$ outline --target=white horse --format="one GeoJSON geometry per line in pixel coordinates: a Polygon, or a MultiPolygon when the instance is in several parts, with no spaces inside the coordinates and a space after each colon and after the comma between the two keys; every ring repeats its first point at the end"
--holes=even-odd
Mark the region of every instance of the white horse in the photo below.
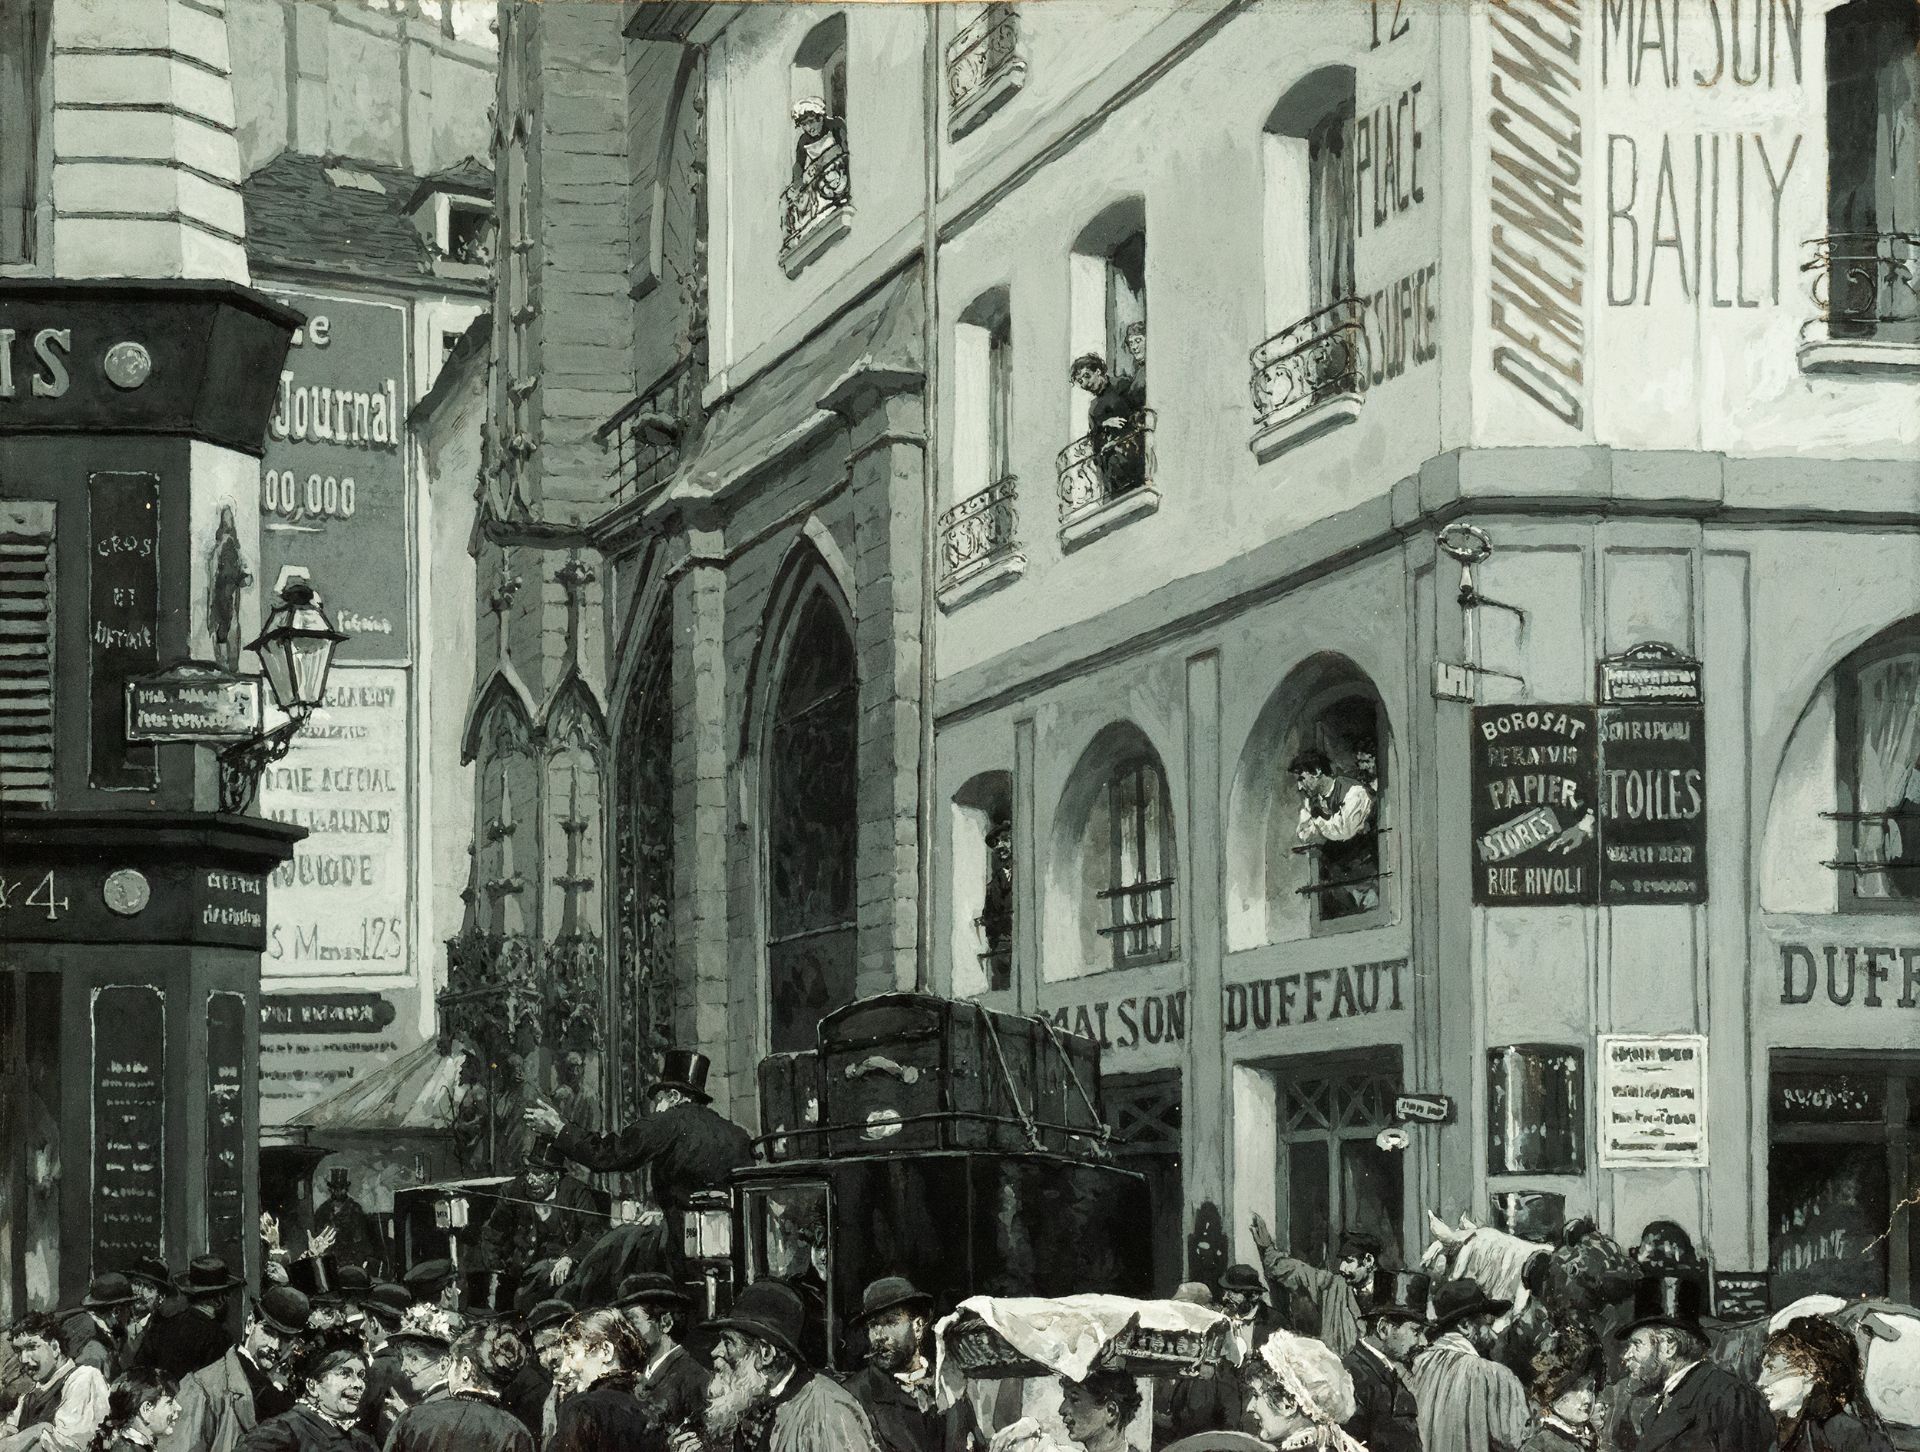
{"type": "Polygon", "coordinates": [[[1513,1308],[1498,1324],[1502,1329],[1532,1297],[1522,1278],[1525,1267],[1536,1255],[1551,1254],[1553,1246],[1516,1237],[1495,1227],[1476,1224],[1469,1216],[1462,1214],[1457,1227],[1451,1227],[1429,1211],[1429,1227],[1435,1237],[1420,1257],[1420,1269],[1431,1277],[1436,1286],[1444,1280],[1472,1277],[1490,1298],[1513,1301],[1513,1308]]]}

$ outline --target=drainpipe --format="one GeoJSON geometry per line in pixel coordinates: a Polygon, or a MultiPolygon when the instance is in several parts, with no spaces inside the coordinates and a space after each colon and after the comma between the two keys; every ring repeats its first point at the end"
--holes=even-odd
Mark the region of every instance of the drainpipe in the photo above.
{"type": "Polygon", "coordinates": [[[940,91],[942,71],[938,20],[942,5],[930,2],[922,7],[925,20],[923,93],[924,171],[922,279],[923,301],[923,515],[919,623],[920,628],[916,862],[915,989],[928,992],[932,986],[934,841],[936,820],[934,698],[934,651],[937,596],[940,452],[938,445],[939,375],[938,293],[937,289],[940,91]]]}

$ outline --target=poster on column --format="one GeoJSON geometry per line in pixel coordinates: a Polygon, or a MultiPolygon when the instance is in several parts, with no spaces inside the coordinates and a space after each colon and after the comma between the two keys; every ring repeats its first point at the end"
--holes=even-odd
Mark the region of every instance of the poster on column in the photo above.
{"type": "Polygon", "coordinates": [[[1473,899],[1475,905],[1582,905],[1596,902],[1597,882],[1595,708],[1588,704],[1478,707],[1473,710],[1470,748],[1471,826],[1475,849],[1473,899]]]}
{"type": "Polygon", "coordinates": [[[97,988],[92,1003],[92,1123],[93,1127],[92,1262],[94,1271],[131,1266],[139,1258],[159,1255],[164,1245],[164,1156],[166,1093],[164,996],[158,988],[140,985],[97,988]]]}
{"type": "Polygon", "coordinates": [[[261,557],[269,604],[289,575],[306,576],[348,640],[338,648],[337,664],[402,663],[409,661],[410,542],[405,418],[407,399],[407,314],[401,305],[291,289],[275,289],[275,298],[305,315],[280,375],[261,468],[261,557]]]}

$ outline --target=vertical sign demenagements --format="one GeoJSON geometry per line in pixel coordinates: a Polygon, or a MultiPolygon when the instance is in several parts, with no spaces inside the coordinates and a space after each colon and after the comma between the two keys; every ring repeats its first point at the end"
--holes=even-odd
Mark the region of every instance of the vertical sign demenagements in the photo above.
{"type": "Polygon", "coordinates": [[[407,374],[407,315],[400,305],[284,289],[275,295],[309,319],[294,336],[271,415],[261,477],[262,579],[271,592],[291,573],[308,577],[349,639],[339,647],[340,664],[408,661],[411,558],[405,437],[407,374]]]}
{"type": "Polygon", "coordinates": [[[92,1271],[130,1266],[137,1258],[163,1256],[165,1089],[165,1040],[164,997],[159,989],[145,986],[114,986],[95,990],[92,1007],[93,1182],[92,1271]]]}
{"type": "Polygon", "coordinates": [[[230,992],[212,992],[208,997],[206,1009],[207,1133],[206,1179],[207,1243],[212,1251],[227,1258],[230,1266],[244,1264],[244,1155],[246,1132],[242,1094],[245,1036],[245,996],[230,992]]]}
{"type": "Polygon", "coordinates": [[[1475,707],[1471,731],[1471,821],[1475,850],[1473,902],[1478,905],[1592,904],[1596,901],[1598,870],[1595,805],[1597,782],[1595,709],[1587,705],[1475,707]]]}
{"type": "Polygon", "coordinates": [[[308,835],[272,876],[264,976],[271,979],[354,976],[395,976],[408,972],[409,845],[407,748],[408,672],[389,669],[336,669],[331,674],[325,704],[313,713],[301,734],[299,750],[264,772],[260,796],[263,815],[307,829],[308,835]]]}
{"type": "Polygon", "coordinates": [[[130,679],[153,673],[159,662],[158,624],[159,480],[145,473],[95,473],[89,477],[88,573],[89,577],[88,668],[90,711],[90,782],[103,790],[151,790],[157,783],[157,758],[151,746],[129,744],[125,728],[125,689],[130,679]]]}
{"type": "Polygon", "coordinates": [[[1707,1165],[1705,1126],[1707,1107],[1707,1038],[1697,1035],[1634,1036],[1602,1035],[1599,1039],[1600,1073],[1599,1100],[1599,1161],[1601,1168],[1701,1168],[1707,1165]]]}

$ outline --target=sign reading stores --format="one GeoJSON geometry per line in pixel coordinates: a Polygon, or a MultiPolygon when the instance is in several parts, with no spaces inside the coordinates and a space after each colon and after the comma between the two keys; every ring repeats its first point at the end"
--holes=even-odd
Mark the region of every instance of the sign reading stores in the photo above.
{"type": "Polygon", "coordinates": [[[408,710],[405,671],[334,668],[324,705],[314,712],[301,735],[299,752],[265,770],[260,795],[264,815],[308,830],[292,859],[273,872],[265,974],[268,979],[406,972],[407,962],[408,847],[406,750],[408,710]]]}
{"type": "Polygon", "coordinates": [[[289,572],[310,578],[349,639],[338,648],[338,663],[405,663],[409,657],[409,564],[404,381],[407,377],[406,316],[402,306],[291,290],[278,293],[279,300],[307,315],[308,321],[294,336],[269,422],[261,500],[263,579],[273,587],[289,572]]]}

